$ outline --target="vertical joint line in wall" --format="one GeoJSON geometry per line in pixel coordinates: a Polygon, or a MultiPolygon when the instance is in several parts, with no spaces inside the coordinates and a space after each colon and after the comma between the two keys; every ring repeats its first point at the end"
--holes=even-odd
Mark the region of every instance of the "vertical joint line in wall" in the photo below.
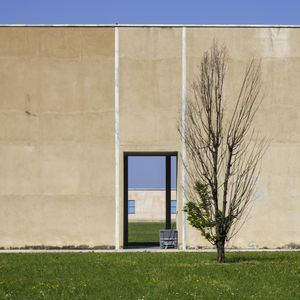
{"type": "Polygon", "coordinates": [[[119,249],[119,32],[118,27],[115,27],[115,249],[119,249]]]}
{"type": "MultiPolygon", "coordinates": [[[[183,209],[185,205],[186,189],[186,172],[185,168],[186,162],[186,149],[185,145],[186,119],[186,28],[182,26],[182,209],[183,209]]],[[[185,250],[186,248],[186,214],[183,210],[182,215],[182,249],[185,250]]]]}

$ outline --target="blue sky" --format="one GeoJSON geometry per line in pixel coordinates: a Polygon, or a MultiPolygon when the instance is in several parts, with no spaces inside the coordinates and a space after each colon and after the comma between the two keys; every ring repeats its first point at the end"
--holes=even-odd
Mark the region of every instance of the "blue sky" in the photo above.
{"type": "MultiPolygon", "coordinates": [[[[166,179],[165,164],[165,157],[161,156],[128,156],[128,188],[146,188],[150,189],[157,188],[165,188],[166,179]]],[[[172,155],[171,160],[171,188],[176,188],[176,157],[172,155]]]]}
{"type": "Polygon", "coordinates": [[[183,0],[179,1],[175,0],[119,0],[117,1],[111,0],[0,0],[0,24],[7,24],[107,24],[112,24],[116,23],[123,24],[174,24],[178,23],[183,24],[282,24],[299,25],[300,0],[294,0],[204,0],[183,0]]]}

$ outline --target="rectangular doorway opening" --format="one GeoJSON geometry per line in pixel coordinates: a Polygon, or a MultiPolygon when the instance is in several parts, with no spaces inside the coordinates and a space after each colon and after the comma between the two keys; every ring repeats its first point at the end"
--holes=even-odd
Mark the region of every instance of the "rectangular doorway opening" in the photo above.
{"type": "Polygon", "coordinates": [[[124,247],[136,247],[159,246],[159,232],[163,229],[176,229],[177,213],[177,152],[164,153],[134,153],[124,153],[124,247]]]}

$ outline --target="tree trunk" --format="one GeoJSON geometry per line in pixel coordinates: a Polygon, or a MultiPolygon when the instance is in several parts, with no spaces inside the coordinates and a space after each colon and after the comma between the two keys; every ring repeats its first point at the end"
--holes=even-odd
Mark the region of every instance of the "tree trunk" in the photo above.
{"type": "Polygon", "coordinates": [[[222,241],[221,241],[216,245],[217,247],[217,259],[219,263],[225,263],[225,243],[222,241]]]}

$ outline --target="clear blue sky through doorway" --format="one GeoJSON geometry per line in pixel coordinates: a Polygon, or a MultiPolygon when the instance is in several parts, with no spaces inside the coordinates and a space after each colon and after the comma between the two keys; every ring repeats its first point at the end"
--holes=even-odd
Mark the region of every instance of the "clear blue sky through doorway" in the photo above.
{"type": "MultiPolygon", "coordinates": [[[[166,177],[165,156],[128,156],[128,189],[164,189],[166,185],[166,177]]],[[[172,155],[171,160],[171,188],[176,190],[176,178],[177,174],[176,165],[176,157],[172,155]]]]}

